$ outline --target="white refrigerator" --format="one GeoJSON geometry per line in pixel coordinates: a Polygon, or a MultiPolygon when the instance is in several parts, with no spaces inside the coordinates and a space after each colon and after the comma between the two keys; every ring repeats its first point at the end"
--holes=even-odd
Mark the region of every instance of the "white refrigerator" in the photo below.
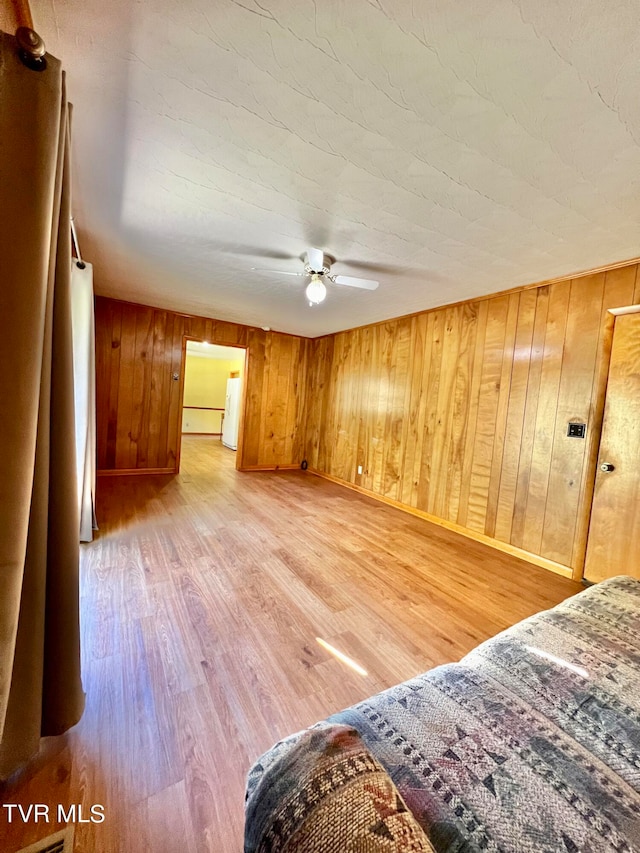
{"type": "Polygon", "coordinates": [[[222,432],[222,441],[225,446],[237,451],[239,423],[240,422],[241,394],[241,384],[242,380],[239,378],[232,378],[227,380],[227,388],[225,402],[225,408],[222,432]]]}

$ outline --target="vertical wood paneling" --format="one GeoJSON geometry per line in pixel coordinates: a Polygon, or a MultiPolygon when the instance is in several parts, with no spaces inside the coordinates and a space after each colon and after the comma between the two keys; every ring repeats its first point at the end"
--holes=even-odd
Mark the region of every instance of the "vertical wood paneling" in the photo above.
{"type": "Polygon", "coordinates": [[[169,394],[170,372],[167,368],[165,352],[166,348],[165,340],[166,336],[167,316],[166,312],[155,310],[154,315],[153,338],[153,355],[152,366],[149,411],[149,442],[147,463],[150,468],[159,467],[160,447],[166,446],[167,434],[167,423],[163,415],[168,405],[169,394]]]}
{"type": "Polygon", "coordinates": [[[438,414],[438,406],[434,404],[438,401],[440,378],[440,372],[443,354],[443,342],[445,315],[445,311],[438,311],[433,314],[433,322],[431,328],[431,336],[425,343],[429,353],[428,365],[429,369],[425,387],[424,402],[426,409],[426,414],[416,506],[426,509],[429,505],[429,495],[431,480],[434,436],[438,414]]]}
{"type": "Polygon", "coordinates": [[[419,467],[416,469],[416,461],[420,459],[422,440],[424,429],[424,416],[425,408],[421,403],[427,358],[425,343],[427,332],[428,315],[423,314],[412,317],[412,333],[410,347],[410,380],[407,384],[409,389],[409,397],[404,418],[405,430],[403,437],[403,455],[401,471],[401,490],[400,499],[402,503],[413,505],[417,497],[417,488],[419,477],[419,467]]]}
{"type": "MultiPolygon", "coordinates": [[[[485,534],[494,538],[495,532],[500,485],[502,478],[504,451],[506,439],[507,421],[511,391],[511,385],[515,354],[514,348],[519,310],[519,294],[512,294],[509,298],[499,389],[498,408],[497,412],[492,455],[492,463],[487,502],[487,511],[485,521],[485,534]]],[[[474,431],[477,414],[473,424],[474,431]]]]}
{"type": "Polygon", "coordinates": [[[437,402],[437,409],[432,440],[432,463],[430,475],[430,485],[428,511],[439,517],[444,517],[449,464],[454,403],[455,386],[461,327],[460,308],[448,308],[445,312],[442,346],[444,352],[452,356],[441,360],[437,402]]]}
{"type": "MultiPolygon", "coordinates": [[[[371,371],[373,327],[364,327],[360,332],[360,359],[361,363],[360,376],[358,383],[360,391],[358,408],[356,413],[358,434],[357,444],[355,483],[362,484],[368,476],[367,469],[370,444],[370,423],[369,419],[371,386],[372,382],[371,371]],[[362,467],[363,474],[358,474],[358,466],[362,467]]],[[[329,375],[327,374],[327,381],[325,387],[325,395],[328,385],[329,375]]]]}
{"type": "Polygon", "coordinates": [[[183,337],[189,327],[188,319],[180,315],[173,315],[173,325],[172,336],[169,342],[170,350],[170,369],[169,404],[167,412],[167,445],[163,460],[166,466],[171,468],[177,466],[179,457],[179,451],[181,436],[181,407],[184,382],[184,377],[182,372],[183,350],[183,337]],[[179,378],[177,381],[173,377],[177,374],[179,378]]]}
{"type": "Polygon", "coordinates": [[[326,443],[322,438],[328,418],[329,391],[330,387],[329,373],[333,360],[335,341],[333,335],[307,342],[308,355],[307,359],[308,363],[306,397],[304,454],[311,468],[324,470],[326,466],[326,458],[325,451],[326,443]]]}
{"type": "Polygon", "coordinates": [[[277,466],[299,464],[305,449],[301,429],[305,415],[307,348],[309,342],[297,337],[259,330],[217,320],[188,316],[104,298],[96,297],[96,347],[98,468],[104,470],[174,469],[179,458],[181,408],[183,341],[185,335],[227,345],[240,345],[248,348],[248,361],[243,444],[241,451],[241,467],[277,466]]]}
{"type": "MultiPolygon", "coordinates": [[[[95,330],[96,363],[96,381],[98,386],[104,390],[105,404],[105,414],[108,414],[112,352],[113,318],[113,311],[104,312],[103,321],[95,330]]],[[[108,430],[109,424],[109,417],[102,417],[97,421],[96,430],[97,457],[107,459],[108,430]]]]}
{"type": "Polygon", "coordinates": [[[269,442],[264,446],[273,462],[279,458],[285,458],[286,451],[287,421],[289,410],[291,379],[291,375],[293,367],[293,355],[290,340],[284,339],[280,336],[273,336],[277,344],[277,359],[272,362],[276,369],[268,371],[270,382],[269,407],[274,414],[269,442]]]}
{"type": "Polygon", "coordinates": [[[152,348],[153,322],[153,310],[149,308],[136,311],[136,332],[133,390],[133,401],[129,468],[139,468],[149,467],[147,463],[147,454],[149,434],[149,414],[151,383],[150,356],[152,348]]]}
{"type": "Polygon", "coordinates": [[[374,328],[374,347],[372,365],[372,374],[374,381],[370,388],[373,420],[372,433],[372,450],[368,465],[371,474],[372,490],[379,494],[383,494],[383,466],[386,416],[390,377],[393,339],[393,324],[385,323],[374,328]]]}
{"type": "Polygon", "coordinates": [[[287,424],[290,447],[287,451],[288,456],[295,461],[302,461],[304,457],[305,444],[304,437],[304,427],[307,402],[306,398],[309,340],[300,338],[293,338],[294,344],[290,411],[287,424]]]}
{"type": "Polygon", "coordinates": [[[457,518],[459,509],[467,434],[469,407],[474,364],[478,314],[478,303],[467,303],[459,313],[460,329],[450,434],[449,466],[444,501],[444,514],[451,518],[457,518]]]}
{"type": "MultiPolygon", "coordinates": [[[[542,373],[542,363],[547,320],[549,316],[549,289],[545,287],[538,289],[531,345],[523,424],[522,428],[515,500],[512,515],[511,537],[509,541],[517,547],[522,547],[532,468],[533,448],[535,436],[535,429],[542,373]]],[[[562,283],[560,297],[565,293],[568,298],[568,288],[562,283]]]]}
{"type": "Polygon", "coordinates": [[[528,291],[520,294],[514,351],[502,462],[500,470],[500,481],[494,537],[508,544],[511,540],[518,476],[518,467],[523,431],[524,414],[527,401],[527,392],[535,316],[538,297],[537,291],[528,291]]]}
{"type": "MultiPolygon", "coordinates": [[[[566,326],[569,292],[567,288],[556,287],[548,297],[542,356],[540,360],[540,376],[539,391],[535,413],[531,412],[531,418],[529,424],[532,437],[531,459],[528,465],[528,479],[526,496],[520,496],[520,504],[523,508],[520,518],[519,541],[521,547],[534,553],[540,553],[541,542],[543,530],[539,520],[544,516],[548,489],[554,433],[550,425],[555,424],[566,326]]],[[[538,325],[539,309],[536,316],[536,329],[538,325]]],[[[537,359],[535,351],[532,356],[537,359]]]]}
{"type": "MultiPolygon", "coordinates": [[[[393,337],[393,341],[388,348],[388,368],[389,388],[387,402],[383,456],[383,494],[394,499],[398,499],[401,474],[402,446],[406,390],[410,385],[409,366],[409,349],[411,338],[411,320],[403,319],[397,322],[393,337]]],[[[357,392],[354,386],[351,393],[353,402],[357,400],[357,392]]],[[[355,368],[351,371],[355,378],[355,368]]]]}
{"type": "Polygon", "coordinates": [[[350,395],[351,376],[349,366],[350,348],[350,337],[340,336],[336,344],[334,363],[336,369],[335,386],[335,404],[331,411],[330,429],[333,433],[334,439],[328,454],[339,477],[345,480],[349,477],[353,451],[351,446],[348,426],[352,417],[353,407],[350,395]],[[340,412],[345,422],[341,428],[336,422],[335,417],[336,411],[340,412]]]}
{"type": "Polygon", "coordinates": [[[307,375],[306,450],[310,467],[481,535],[488,536],[569,568],[581,565],[588,510],[589,473],[594,451],[591,429],[597,433],[598,400],[604,392],[597,379],[606,309],[640,301],[640,285],[635,264],[619,269],[444,308],[335,335],[310,344],[314,360],[307,375]],[[566,437],[567,421],[576,420],[587,422],[587,441],[566,437]]]}
{"type": "Polygon", "coordinates": [[[265,396],[265,385],[267,357],[267,335],[261,330],[252,329],[249,334],[249,340],[247,362],[247,384],[245,390],[245,413],[242,434],[242,444],[243,464],[252,466],[259,464],[260,452],[261,445],[264,440],[264,431],[262,425],[262,401],[265,396]]]}
{"type": "MultiPolygon", "coordinates": [[[[120,358],[118,368],[118,397],[115,415],[116,444],[115,461],[115,468],[130,469],[131,465],[130,459],[131,451],[131,430],[134,396],[134,369],[136,362],[136,320],[137,310],[126,310],[123,305],[120,350],[120,358]]],[[[96,396],[101,397],[99,388],[96,396]]],[[[99,323],[98,315],[95,323],[99,323]]]]}
{"type": "Polygon", "coordinates": [[[271,460],[272,453],[272,444],[271,440],[273,433],[276,403],[273,399],[274,387],[274,375],[266,369],[266,365],[277,362],[279,358],[279,348],[277,339],[272,335],[268,334],[265,344],[263,368],[264,372],[263,391],[262,399],[258,401],[260,415],[259,419],[260,427],[258,448],[268,446],[268,455],[271,460]],[[269,400],[271,404],[263,409],[263,400],[269,400]]]}
{"type": "Polygon", "coordinates": [[[560,382],[557,398],[557,411],[553,433],[553,449],[551,454],[549,484],[544,517],[541,554],[566,565],[571,561],[582,477],[585,461],[586,441],[567,437],[567,423],[572,420],[588,423],[591,407],[591,396],[601,322],[604,281],[604,273],[571,282],[571,290],[567,314],[560,382]]]}
{"type": "Polygon", "coordinates": [[[469,387],[469,399],[466,413],[467,429],[464,452],[462,477],[456,522],[465,528],[467,525],[467,519],[471,481],[471,473],[474,456],[473,451],[475,440],[480,394],[480,383],[489,304],[487,300],[478,306],[473,365],[471,380],[469,387]]]}
{"type": "Polygon", "coordinates": [[[350,455],[351,467],[350,471],[351,479],[358,480],[357,470],[358,460],[358,453],[360,434],[359,414],[361,410],[361,401],[364,382],[359,381],[359,363],[360,355],[363,351],[362,342],[363,329],[356,329],[354,337],[354,345],[351,350],[349,368],[354,398],[350,407],[348,430],[351,441],[356,443],[350,449],[350,455]]]}
{"type": "Polygon", "coordinates": [[[476,423],[467,517],[467,527],[484,534],[493,457],[494,438],[500,390],[500,379],[502,371],[502,357],[504,348],[509,302],[508,297],[489,300],[480,384],[480,393],[476,423]]]}

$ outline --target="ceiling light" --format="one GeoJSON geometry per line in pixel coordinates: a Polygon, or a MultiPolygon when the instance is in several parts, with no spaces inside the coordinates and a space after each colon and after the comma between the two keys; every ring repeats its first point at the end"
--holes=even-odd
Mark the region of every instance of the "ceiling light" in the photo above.
{"type": "Polygon", "coordinates": [[[326,294],[326,288],[317,273],[313,273],[311,277],[311,281],[308,285],[305,291],[305,294],[310,306],[317,305],[324,301],[326,294]]]}

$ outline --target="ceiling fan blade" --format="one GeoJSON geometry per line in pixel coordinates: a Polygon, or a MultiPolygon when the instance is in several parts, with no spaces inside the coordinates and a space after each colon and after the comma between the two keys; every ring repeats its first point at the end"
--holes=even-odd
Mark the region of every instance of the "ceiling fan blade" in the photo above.
{"type": "Polygon", "coordinates": [[[309,248],[307,251],[307,259],[309,267],[316,272],[322,271],[324,264],[324,254],[322,250],[315,248],[309,248]]]}
{"type": "Polygon", "coordinates": [[[297,256],[287,253],[281,251],[265,249],[261,247],[246,245],[232,245],[221,249],[231,254],[236,254],[247,255],[278,260],[292,260],[297,259],[297,256]]]}
{"type": "Polygon", "coordinates": [[[295,272],[287,271],[282,271],[270,269],[262,268],[257,268],[253,267],[252,270],[255,271],[264,272],[276,275],[285,275],[303,277],[308,277],[306,273],[295,272]]]}
{"type": "Polygon", "coordinates": [[[329,278],[337,285],[341,285],[348,286],[370,290],[374,290],[378,288],[379,284],[377,281],[341,275],[330,275],[329,278]]]}
{"type": "Polygon", "coordinates": [[[341,258],[340,263],[358,270],[377,273],[394,275],[413,274],[419,274],[420,271],[401,266],[399,263],[395,265],[345,259],[341,258]]]}
{"type": "Polygon", "coordinates": [[[205,246],[212,251],[235,255],[244,255],[279,260],[298,260],[299,256],[286,252],[269,248],[265,248],[260,246],[243,244],[228,240],[220,240],[213,238],[207,238],[205,246]]]}

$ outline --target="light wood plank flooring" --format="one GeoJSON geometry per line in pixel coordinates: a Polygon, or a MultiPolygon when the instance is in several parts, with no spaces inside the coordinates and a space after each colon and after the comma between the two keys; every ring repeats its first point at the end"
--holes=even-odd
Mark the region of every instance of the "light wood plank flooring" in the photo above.
{"type": "MultiPolygon", "coordinates": [[[[83,804],[85,819],[92,804],[103,804],[107,816],[103,824],[83,823],[76,825],[76,853],[235,853],[242,849],[244,778],[251,763],[276,740],[369,695],[436,665],[459,658],[476,644],[517,621],[580,590],[577,584],[303,472],[242,474],[234,471],[234,453],[208,437],[184,436],[181,475],[108,478],[99,480],[99,533],[94,543],[82,547],[82,599],[83,676],[88,705],[81,723],[66,736],[46,741],[41,757],[14,783],[1,791],[3,803],[83,804]],[[317,643],[319,636],[366,668],[366,677],[348,668],[317,643]]],[[[0,814],[0,849],[9,853],[57,828],[53,825],[8,825],[0,814]]]]}

